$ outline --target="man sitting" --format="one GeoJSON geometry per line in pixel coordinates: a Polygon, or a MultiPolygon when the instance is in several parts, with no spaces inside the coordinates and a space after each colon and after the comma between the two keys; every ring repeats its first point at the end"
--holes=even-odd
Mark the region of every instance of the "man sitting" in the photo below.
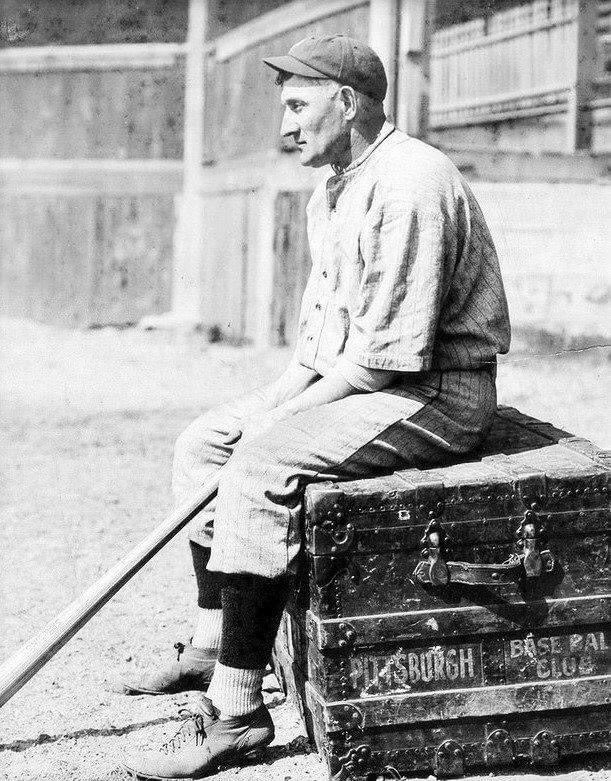
{"type": "Polygon", "coordinates": [[[383,102],[388,84],[381,61],[367,45],[342,35],[303,39],[285,55],[264,60],[277,71],[284,111],[281,133],[296,142],[303,166],[332,166],[333,174],[317,187],[308,206],[308,233],[312,259],[311,274],[303,298],[297,344],[290,365],[277,381],[252,394],[203,414],[177,439],[172,483],[178,500],[187,497],[222,466],[217,501],[198,517],[190,539],[198,587],[199,620],[192,639],[171,668],[154,671],[126,684],[131,691],[160,692],[210,687],[200,715],[181,729],[181,737],[157,751],[126,759],[125,767],[138,778],[188,778],[212,774],[221,762],[241,757],[273,740],[273,722],[262,700],[261,683],[292,583],[301,546],[302,497],[305,484],[322,479],[354,479],[410,467],[438,463],[477,447],[496,413],[496,356],[509,350],[509,326],[506,302],[495,249],[478,203],[457,169],[441,152],[399,131],[384,118],[383,102]]]}

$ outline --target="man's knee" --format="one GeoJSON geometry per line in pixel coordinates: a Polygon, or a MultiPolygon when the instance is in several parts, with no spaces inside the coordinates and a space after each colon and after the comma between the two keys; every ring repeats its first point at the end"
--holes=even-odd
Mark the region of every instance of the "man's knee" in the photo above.
{"type": "Polygon", "coordinates": [[[181,432],[175,441],[174,446],[174,464],[182,462],[187,455],[193,452],[195,443],[194,422],[181,432]]]}
{"type": "Polygon", "coordinates": [[[219,493],[234,496],[241,495],[257,500],[265,495],[285,495],[300,474],[299,466],[294,463],[294,459],[286,460],[279,452],[277,443],[262,437],[238,446],[220,473],[219,493]]]}
{"type": "Polygon", "coordinates": [[[183,500],[185,491],[191,490],[197,484],[201,482],[201,471],[211,459],[213,447],[211,447],[213,430],[207,414],[198,418],[187,427],[178,437],[175,442],[172,466],[172,484],[173,492],[177,501],[183,500]]]}
{"type": "Polygon", "coordinates": [[[195,456],[200,452],[212,441],[214,433],[214,410],[210,410],[197,418],[180,433],[175,442],[174,449],[174,463],[181,462],[185,459],[190,459],[195,456]]]}

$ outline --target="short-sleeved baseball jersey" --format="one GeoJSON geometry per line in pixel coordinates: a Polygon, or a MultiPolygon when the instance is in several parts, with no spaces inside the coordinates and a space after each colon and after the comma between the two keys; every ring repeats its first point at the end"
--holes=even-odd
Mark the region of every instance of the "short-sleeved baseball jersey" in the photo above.
{"type": "Polygon", "coordinates": [[[508,352],[510,336],[507,304],[494,245],[478,203],[459,171],[443,153],[385,123],[376,141],[345,170],[317,186],[308,205],[308,234],[312,258],[312,269],[302,302],[296,355],[301,363],[322,375],[345,364],[402,372],[477,368],[496,361],[496,354],[508,352]]]}

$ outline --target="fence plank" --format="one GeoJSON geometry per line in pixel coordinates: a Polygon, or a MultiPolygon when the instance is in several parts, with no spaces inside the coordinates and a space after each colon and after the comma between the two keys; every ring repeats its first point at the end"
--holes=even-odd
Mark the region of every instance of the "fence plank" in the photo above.
{"type": "Polygon", "coordinates": [[[573,80],[572,67],[580,0],[535,0],[528,4],[496,13],[485,19],[477,19],[436,32],[432,41],[430,116],[429,122],[432,129],[497,120],[511,116],[527,116],[557,111],[560,103],[565,103],[573,80]]]}
{"type": "Polygon", "coordinates": [[[274,286],[272,308],[272,339],[276,345],[285,345],[295,343],[300,302],[310,269],[311,264],[305,227],[305,210],[310,192],[282,192],[277,195],[275,208],[274,273],[274,286]]]}
{"type": "Polygon", "coordinates": [[[219,62],[235,57],[245,50],[253,46],[285,34],[296,28],[307,26],[323,19],[367,4],[369,0],[297,0],[268,12],[246,23],[216,39],[215,43],[216,57],[219,62]]]}
{"type": "Polygon", "coordinates": [[[33,158],[182,158],[183,71],[181,67],[151,70],[136,69],[103,71],[64,71],[41,73],[0,73],[0,102],[2,106],[2,121],[0,125],[0,157],[33,158]]]}
{"type": "Polygon", "coordinates": [[[577,20],[575,33],[574,80],[568,97],[567,130],[567,151],[571,153],[577,150],[590,149],[592,142],[592,119],[590,104],[594,96],[594,85],[597,69],[597,33],[596,29],[598,10],[595,4],[589,0],[579,0],[579,15],[577,20]]]}
{"type": "MultiPolygon", "coordinates": [[[[277,150],[280,145],[279,131],[282,111],[278,88],[274,82],[274,75],[262,62],[263,57],[272,53],[286,52],[295,42],[308,35],[330,34],[340,30],[346,34],[364,38],[368,29],[368,5],[361,3],[333,15],[328,14],[303,26],[293,28],[273,38],[260,41],[252,40],[249,45],[230,57],[209,55],[206,71],[206,99],[207,103],[204,133],[205,141],[204,158],[207,162],[238,158],[268,150],[277,150]]],[[[288,5],[283,13],[290,14],[288,5]]]]}
{"type": "Polygon", "coordinates": [[[203,255],[201,268],[202,314],[205,326],[213,329],[216,336],[238,343],[245,335],[246,292],[248,219],[248,204],[247,193],[223,193],[212,196],[206,196],[202,199],[203,219],[203,255]]]}
{"type": "Polygon", "coordinates": [[[429,85],[429,57],[430,41],[433,13],[433,3],[429,0],[406,1],[402,0],[399,33],[399,49],[396,97],[397,107],[396,116],[398,125],[412,136],[425,137],[428,123],[429,85]]]}
{"type": "Polygon", "coordinates": [[[185,54],[185,45],[181,43],[148,43],[144,44],[76,45],[23,47],[0,50],[0,73],[39,73],[63,71],[88,71],[99,70],[103,71],[131,69],[149,69],[173,67],[180,64],[185,54]]]}

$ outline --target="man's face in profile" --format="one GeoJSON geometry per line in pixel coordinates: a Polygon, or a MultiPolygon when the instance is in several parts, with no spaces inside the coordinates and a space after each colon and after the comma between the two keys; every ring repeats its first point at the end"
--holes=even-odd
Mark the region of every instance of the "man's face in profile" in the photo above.
{"type": "Polygon", "coordinates": [[[334,162],[341,158],[341,152],[346,148],[349,138],[349,132],[344,115],[344,107],[340,93],[341,88],[339,84],[327,79],[313,79],[296,76],[292,76],[282,86],[281,101],[285,108],[281,128],[282,135],[287,138],[292,138],[299,150],[301,164],[305,166],[320,167],[334,162]]]}

